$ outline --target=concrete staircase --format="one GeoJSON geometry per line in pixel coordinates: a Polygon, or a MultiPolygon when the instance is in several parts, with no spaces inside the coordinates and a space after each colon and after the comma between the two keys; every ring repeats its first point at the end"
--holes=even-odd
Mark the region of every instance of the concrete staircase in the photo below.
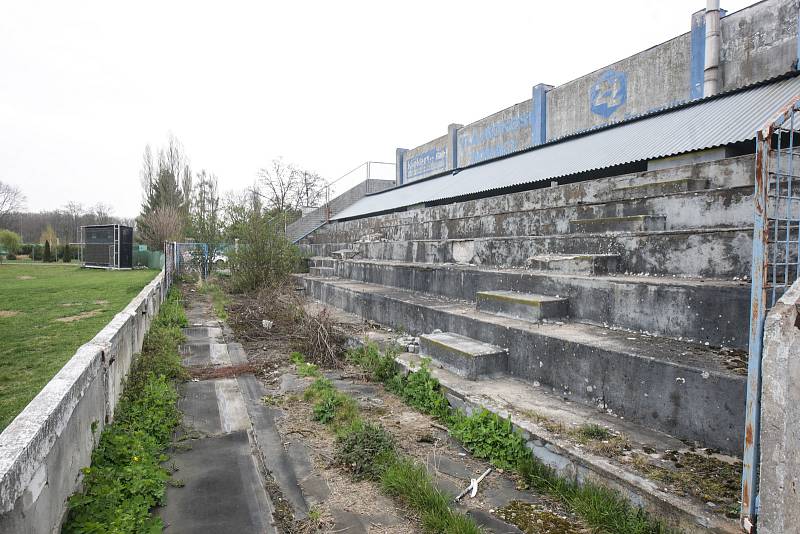
{"type": "Polygon", "coordinates": [[[672,439],[738,456],[743,443],[746,355],[750,290],[748,280],[752,234],[752,156],[705,164],[572,184],[334,223],[311,235],[302,245],[311,258],[311,274],[297,277],[310,297],[371,321],[420,337],[420,351],[440,369],[469,382],[518,380],[533,398],[542,393],[624,421],[638,433],[654,432],[672,439]]]}

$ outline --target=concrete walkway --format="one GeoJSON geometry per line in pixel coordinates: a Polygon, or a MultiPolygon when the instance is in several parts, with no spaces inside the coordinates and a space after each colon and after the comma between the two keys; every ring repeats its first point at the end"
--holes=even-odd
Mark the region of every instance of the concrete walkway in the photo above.
{"type": "MultiPolygon", "coordinates": [[[[184,485],[168,486],[165,506],[158,511],[168,533],[277,533],[273,519],[273,507],[265,487],[262,465],[242,388],[237,378],[222,378],[188,383],[182,384],[179,408],[184,415],[176,446],[170,454],[168,468],[176,471],[173,478],[184,485]]],[[[240,344],[225,342],[225,329],[213,316],[210,305],[202,299],[191,299],[187,312],[190,325],[185,331],[188,340],[182,348],[184,366],[228,366],[247,361],[240,344]]]]}

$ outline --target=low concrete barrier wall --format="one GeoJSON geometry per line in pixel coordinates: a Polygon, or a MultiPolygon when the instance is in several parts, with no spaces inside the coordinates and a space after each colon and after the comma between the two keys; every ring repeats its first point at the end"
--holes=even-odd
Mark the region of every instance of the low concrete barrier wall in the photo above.
{"type": "Polygon", "coordinates": [[[759,491],[761,504],[758,520],[758,533],[779,534],[796,531],[800,522],[800,421],[800,308],[800,281],[796,281],[767,315],[765,326],[762,365],[761,436],[761,459],[759,491]]]}
{"type": "Polygon", "coordinates": [[[66,501],[80,486],[82,475],[80,470],[90,464],[92,452],[105,425],[110,423],[134,354],[140,351],[144,337],[168,290],[163,271],[151,282],[89,342],[79,348],[69,361],[0,435],[0,533],[58,533],[67,510],[66,501]]]}

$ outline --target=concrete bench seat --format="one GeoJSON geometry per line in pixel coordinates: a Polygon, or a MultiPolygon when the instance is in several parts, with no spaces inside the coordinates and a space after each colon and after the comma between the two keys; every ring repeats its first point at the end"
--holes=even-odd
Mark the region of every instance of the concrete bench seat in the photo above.
{"type": "Polygon", "coordinates": [[[727,353],[703,345],[574,322],[541,324],[490,314],[476,310],[473,302],[338,278],[324,278],[296,275],[310,297],[337,308],[416,335],[426,334],[436,329],[457,334],[508,349],[507,371],[509,375],[542,385],[554,394],[595,406],[642,425],[728,452],[741,450],[746,377],[740,371],[729,368],[727,353]],[[701,419],[694,416],[702,411],[706,415],[701,419]]]}

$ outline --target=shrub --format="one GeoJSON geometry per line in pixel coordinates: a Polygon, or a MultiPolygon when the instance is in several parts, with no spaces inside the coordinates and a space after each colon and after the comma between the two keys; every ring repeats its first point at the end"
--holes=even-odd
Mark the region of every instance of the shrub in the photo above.
{"type": "Polygon", "coordinates": [[[356,421],[349,427],[337,441],[336,461],[350,470],[355,480],[370,479],[374,480],[379,478],[394,457],[394,438],[380,426],[368,422],[356,421]]]}
{"type": "Polygon", "coordinates": [[[54,261],[52,256],[50,244],[49,240],[46,240],[44,244],[44,250],[42,258],[43,263],[44,262],[50,262],[54,261]]]}
{"type": "Polygon", "coordinates": [[[7,253],[6,259],[12,261],[17,259],[17,256],[13,253],[9,253],[8,255],[7,253]]]}
{"type": "Polygon", "coordinates": [[[11,256],[18,252],[21,245],[21,239],[18,234],[10,230],[0,230],[0,246],[5,249],[8,255],[8,259],[12,259],[11,256]]]}
{"type": "Polygon", "coordinates": [[[349,350],[346,355],[346,360],[351,363],[360,367],[369,375],[370,381],[387,382],[393,378],[397,372],[394,352],[390,350],[383,353],[382,354],[375,343],[369,342],[360,347],[349,350]]]}
{"type": "Polygon", "coordinates": [[[266,287],[273,287],[281,283],[298,265],[300,256],[297,248],[285,237],[282,226],[283,218],[278,216],[280,225],[266,214],[253,209],[247,216],[246,224],[241,225],[241,243],[236,251],[229,256],[229,260],[233,290],[239,292],[255,290],[266,287]]]}
{"type": "Polygon", "coordinates": [[[63,251],[62,260],[65,263],[70,263],[72,260],[72,252],[71,248],[69,244],[65,244],[63,251]]]}

